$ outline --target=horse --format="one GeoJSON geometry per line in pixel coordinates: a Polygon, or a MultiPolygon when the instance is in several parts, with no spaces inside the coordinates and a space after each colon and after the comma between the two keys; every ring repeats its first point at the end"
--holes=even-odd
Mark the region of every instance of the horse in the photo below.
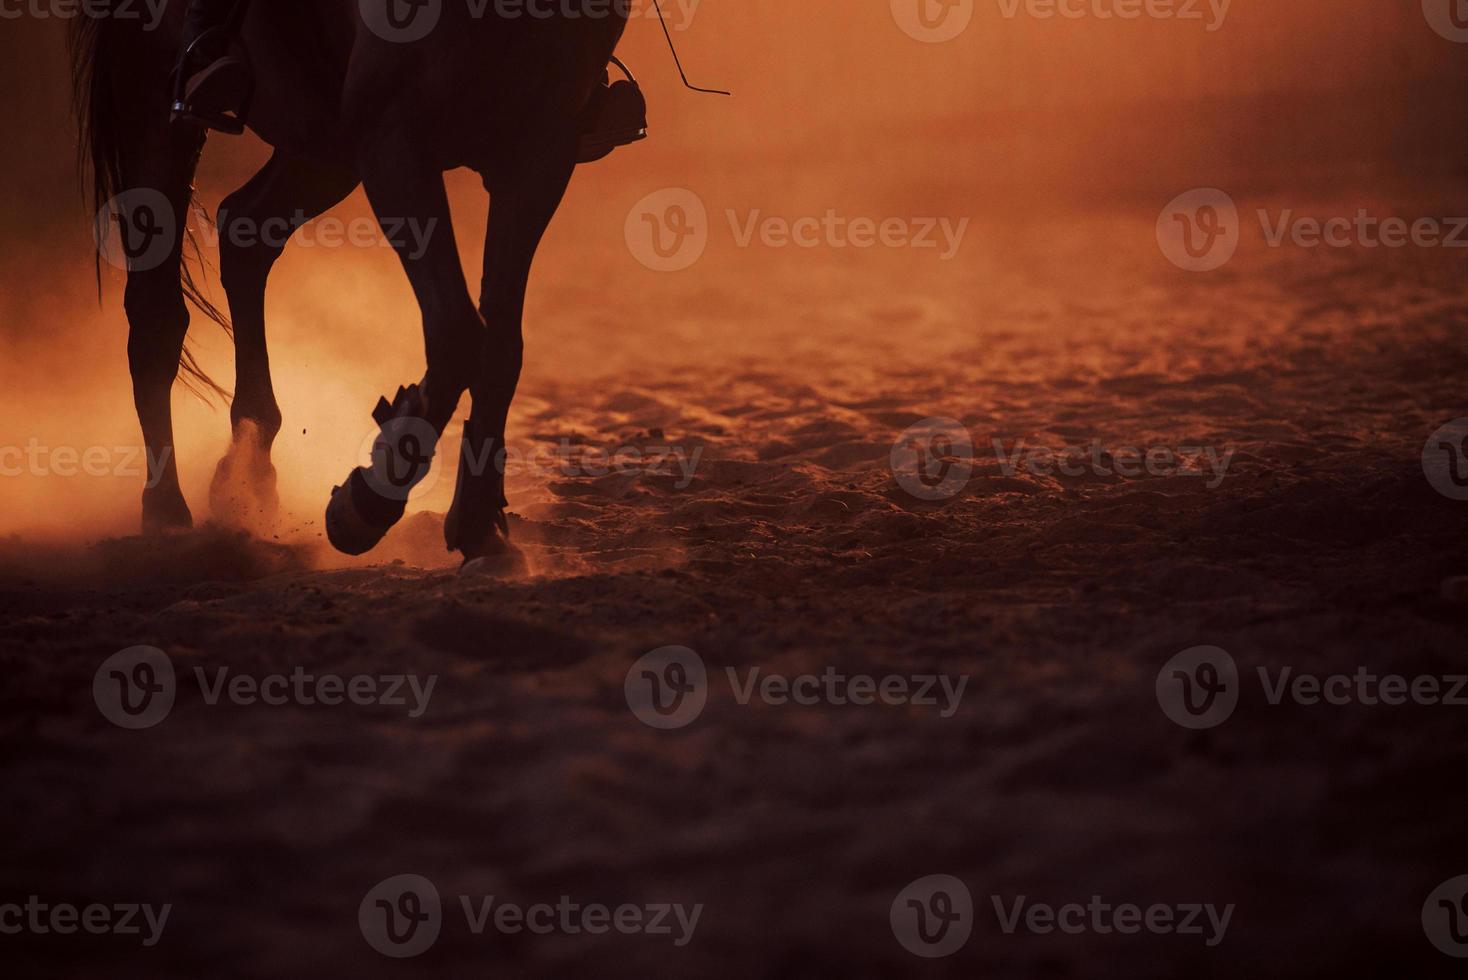
{"type": "Polygon", "coordinates": [[[145,535],[190,528],[193,518],[179,486],[170,404],[175,381],[220,391],[185,347],[191,306],[232,333],[236,362],[229,449],[216,470],[210,498],[241,478],[263,508],[275,507],[275,473],[268,456],[283,422],[271,382],[264,315],[266,281],[288,238],[235,232],[272,226],[296,230],[362,187],[380,224],[434,229],[426,244],[393,242],[421,312],[426,368],[420,380],[379,401],[372,415],[380,427],[369,466],[358,466],[333,492],[325,514],[332,545],[352,555],[369,551],[403,515],[409,490],[422,479],[465,391],[471,394],[454,500],[445,523],[445,543],[468,563],[510,555],[502,460],[505,426],[523,364],[523,311],[532,261],[578,162],[578,121],[603,81],[629,17],[625,2],[590,3],[580,12],[561,4],[507,11],[492,0],[255,0],[239,25],[238,41],[248,53],[256,80],[247,124],[274,151],[261,170],[222,201],[216,216],[227,316],[204,297],[187,260],[193,176],[204,145],[203,131],[170,123],[172,80],[185,4],[170,0],[156,27],[122,16],[83,16],[71,22],[71,44],[83,166],[90,170],[94,207],[113,210],[124,231],[147,227],[165,242],[146,262],[129,249],[124,303],[129,329],[127,349],[135,406],[151,466],[141,508],[145,535]],[[490,198],[483,270],[477,303],[462,272],[443,175],[460,166],[477,171],[490,198]]]}

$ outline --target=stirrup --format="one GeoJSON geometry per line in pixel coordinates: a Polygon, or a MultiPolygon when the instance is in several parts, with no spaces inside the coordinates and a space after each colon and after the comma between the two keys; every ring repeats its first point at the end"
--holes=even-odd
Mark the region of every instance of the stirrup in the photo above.
{"type": "Polygon", "coordinates": [[[243,134],[255,87],[252,69],[243,48],[236,44],[229,27],[223,26],[205,31],[186,49],[175,72],[173,100],[171,106],[171,122],[183,123],[234,135],[243,134]],[[196,98],[200,91],[229,71],[240,71],[241,91],[237,97],[225,100],[234,104],[234,108],[212,109],[196,105],[196,98]],[[225,53],[197,71],[187,73],[185,69],[195,61],[200,50],[222,42],[225,53]]]}
{"type": "Polygon", "coordinates": [[[617,148],[646,139],[648,134],[647,105],[637,80],[621,60],[613,56],[611,61],[627,78],[612,83],[608,73],[604,73],[602,83],[593,96],[582,116],[583,128],[580,138],[578,163],[588,163],[602,159],[617,148]]]}

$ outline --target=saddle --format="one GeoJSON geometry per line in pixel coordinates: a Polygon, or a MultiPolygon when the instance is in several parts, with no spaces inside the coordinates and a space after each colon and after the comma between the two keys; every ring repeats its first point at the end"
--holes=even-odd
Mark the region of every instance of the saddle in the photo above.
{"type": "MultiPolygon", "coordinates": [[[[254,91],[254,79],[246,51],[235,40],[228,26],[206,31],[187,48],[175,72],[171,121],[236,136],[244,132],[254,91]]],[[[578,164],[599,161],[618,148],[647,138],[647,103],[635,78],[623,62],[613,56],[611,63],[626,77],[612,82],[609,70],[603,72],[602,79],[579,118],[578,164]]]]}

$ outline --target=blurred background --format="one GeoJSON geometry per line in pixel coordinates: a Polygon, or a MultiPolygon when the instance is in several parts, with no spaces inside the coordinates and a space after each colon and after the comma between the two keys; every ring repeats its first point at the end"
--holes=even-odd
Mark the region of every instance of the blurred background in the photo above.
{"type": "MultiPolygon", "coordinates": [[[[647,0],[640,0],[620,53],[637,71],[651,102],[652,140],[582,170],[542,253],[530,297],[528,393],[552,373],[565,384],[632,370],[669,349],[778,348],[801,330],[802,296],[790,296],[788,321],[727,331],[720,297],[766,284],[774,273],[738,256],[664,276],[639,265],[624,241],[624,223],[634,203],[668,186],[693,189],[716,217],[726,209],[777,214],[972,216],[986,239],[948,266],[926,266],[949,284],[986,280],[1003,259],[1002,240],[1044,215],[1116,213],[1151,222],[1162,205],[1189,187],[1218,186],[1240,195],[1297,195],[1301,206],[1330,196],[1356,204],[1391,195],[1451,199],[1458,194],[1468,140],[1461,98],[1468,76],[1468,49],[1435,31],[1418,0],[1235,0],[1225,12],[1199,0],[1196,19],[1038,18],[999,0],[956,1],[947,16],[972,18],[958,37],[936,44],[911,35],[916,0],[798,3],[767,0],[668,0],[666,13],[694,83],[734,89],[734,99],[683,90],[647,0]]],[[[0,21],[0,74],[10,146],[0,161],[0,445],[124,446],[138,443],[126,366],[120,275],[105,265],[100,305],[94,283],[91,214],[78,189],[62,21],[24,16],[0,21]]],[[[421,373],[421,332],[406,281],[386,248],[293,249],[272,282],[269,310],[277,389],[287,420],[277,458],[287,505],[310,520],[361,449],[368,412],[377,395],[421,373]]],[[[137,477],[65,480],[0,478],[0,533],[130,533],[137,518],[137,477]]],[[[226,412],[178,389],[176,421],[185,492],[202,518],[206,482],[229,434],[226,412]]],[[[200,199],[210,208],[260,166],[268,152],[252,137],[211,139],[199,178],[200,199]]],[[[464,262],[477,282],[486,200],[473,174],[449,175],[464,262]]],[[[841,261],[873,276],[900,274],[891,252],[779,255],[784,268],[841,261]]],[[[233,373],[227,341],[196,321],[193,343],[205,365],[227,384],[233,373]]],[[[366,215],[360,191],[337,215],[366,215]]]]}

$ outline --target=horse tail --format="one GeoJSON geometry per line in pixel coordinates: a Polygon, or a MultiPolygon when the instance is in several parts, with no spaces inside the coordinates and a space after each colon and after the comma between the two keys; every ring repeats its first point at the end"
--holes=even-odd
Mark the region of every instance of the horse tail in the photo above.
{"type": "MultiPolygon", "coordinates": [[[[123,189],[122,152],[126,136],[116,100],[121,97],[114,83],[122,66],[116,63],[122,49],[115,31],[123,29],[120,18],[101,16],[84,16],[71,19],[69,41],[72,70],[73,105],[79,131],[78,172],[85,183],[90,174],[90,206],[94,215],[123,189]]],[[[233,332],[228,315],[211,301],[201,287],[196,269],[203,267],[200,245],[185,215],[183,255],[179,271],[181,289],[186,301],[231,336],[233,332]]],[[[209,376],[186,345],[180,359],[181,381],[188,390],[206,401],[213,394],[227,399],[230,394],[209,376]]],[[[98,292],[102,292],[101,249],[95,259],[98,292]]],[[[195,210],[191,189],[190,210],[195,210]]]]}

